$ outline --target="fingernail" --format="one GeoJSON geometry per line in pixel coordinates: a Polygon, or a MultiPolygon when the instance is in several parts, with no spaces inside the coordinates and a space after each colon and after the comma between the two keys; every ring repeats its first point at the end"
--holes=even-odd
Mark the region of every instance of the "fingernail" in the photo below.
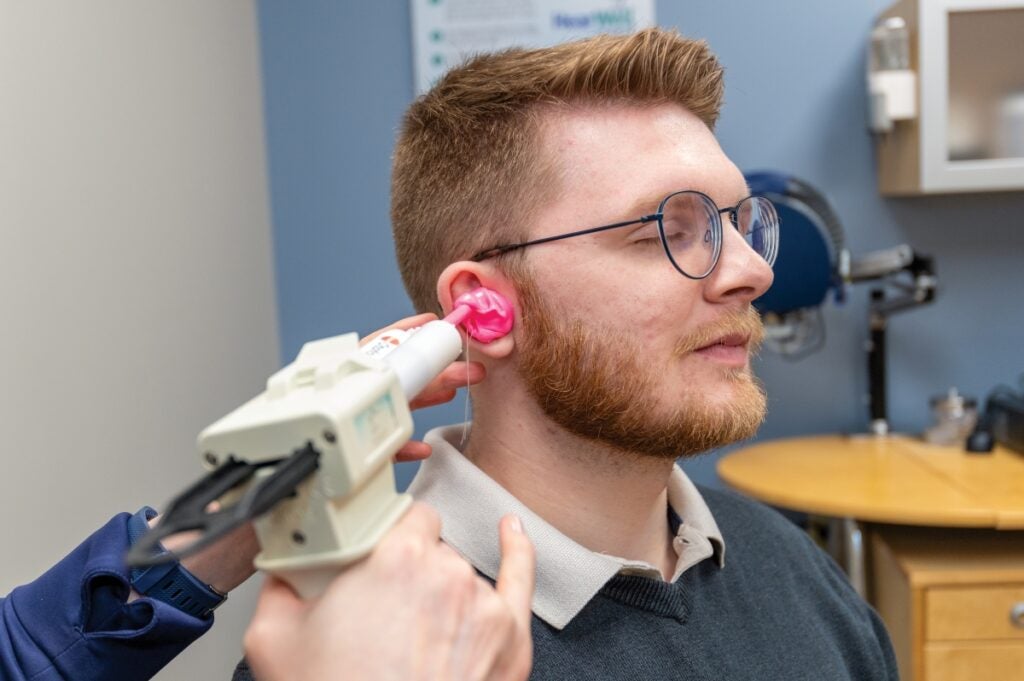
{"type": "Polygon", "coordinates": [[[511,529],[515,532],[520,533],[524,533],[524,531],[521,520],[518,516],[512,515],[510,520],[508,524],[511,529]]]}

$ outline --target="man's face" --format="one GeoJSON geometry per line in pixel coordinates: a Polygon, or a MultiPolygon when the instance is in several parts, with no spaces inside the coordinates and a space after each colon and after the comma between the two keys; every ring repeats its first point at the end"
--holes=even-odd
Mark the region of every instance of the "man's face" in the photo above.
{"type": "MultiPolygon", "coordinates": [[[[669,458],[695,453],[752,435],[764,417],[765,396],[750,371],[749,356],[762,338],[761,323],[749,304],[769,287],[773,276],[765,261],[753,252],[723,215],[723,248],[716,270],[702,281],[685,278],[672,267],[661,247],[655,224],[636,225],[531,247],[527,256],[530,278],[520,286],[522,317],[516,345],[520,375],[547,415],[570,432],[640,454],[669,458]]],[[[721,207],[731,206],[748,194],[742,174],[724,155],[712,134],[699,119],[675,104],[641,108],[624,106],[578,109],[549,115],[543,143],[555,156],[563,176],[560,198],[540,212],[530,239],[631,219],[657,211],[660,199],[675,191],[689,189],[703,191],[721,207]]]]}

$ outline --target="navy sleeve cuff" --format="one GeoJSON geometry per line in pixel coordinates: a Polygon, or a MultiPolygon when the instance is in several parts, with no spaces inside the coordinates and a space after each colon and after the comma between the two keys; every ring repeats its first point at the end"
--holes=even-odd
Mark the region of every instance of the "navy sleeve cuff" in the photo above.
{"type": "Polygon", "coordinates": [[[212,626],[212,618],[202,619],[189,615],[163,602],[144,597],[130,603],[126,603],[130,588],[130,572],[123,559],[130,545],[128,528],[129,514],[124,513],[115,517],[38,579],[14,590],[6,600],[0,601],[0,678],[39,681],[74,679],[84,681],[115,678],[121,681],[148,679],[212,626]]]}

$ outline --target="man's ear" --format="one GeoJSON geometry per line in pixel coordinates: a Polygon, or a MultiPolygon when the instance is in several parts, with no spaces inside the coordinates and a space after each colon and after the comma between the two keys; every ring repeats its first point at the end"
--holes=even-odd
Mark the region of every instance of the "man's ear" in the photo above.
{"type": "MultiPolygon", "coordinates": [[[[447,266],[438,278],[437,287],[437,297],[445,316],[453,310],[453,301],[462,295],[479,287],[486,287],[506,297],[512,305],[518,322],[519,312],[515,289],[510,280],[490,266],[472,261],[458,261],[447,266]]],[[[510,333],[489,343],[483,343],[470,338],[472,350],[494,359],[500,359],[508,356],[514,348],[514,333],[510,333]]],[[[460,332],[466,334],[466,330],[460,327],[460,332]]]]}

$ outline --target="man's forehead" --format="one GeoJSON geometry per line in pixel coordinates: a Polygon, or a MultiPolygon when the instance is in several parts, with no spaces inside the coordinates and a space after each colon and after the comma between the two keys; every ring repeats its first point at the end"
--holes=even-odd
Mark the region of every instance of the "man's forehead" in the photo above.
{"type": "Polygon", "coordinates": [[[714,135],[701,119],[680,105],[672,103],[646,104],[616,102],[547,105],[538,110],[543,141],[555,150],[566,150],[579,154],[607,149],[621,135],[628,134],[636,141],[641,137],[646,137],[648,142],[655,143],[659,137],[671,137],[685,142],[697,150],[719,150],[714,135]]]}
{"type": "Polygon", "coordinates": [[[749,194],[743,176],[722,151],[713,134],[698,117],[678,104],[643,105],[606,103],[550,107],[541,116],[542,144],[551,157],[567,193],[589,190],[604,192],[603,186],[615,186],[617,209],[622,217],[654,212],[668,194],[685,189],[701,191],[723,206],[730,206],[749,194]]]}

